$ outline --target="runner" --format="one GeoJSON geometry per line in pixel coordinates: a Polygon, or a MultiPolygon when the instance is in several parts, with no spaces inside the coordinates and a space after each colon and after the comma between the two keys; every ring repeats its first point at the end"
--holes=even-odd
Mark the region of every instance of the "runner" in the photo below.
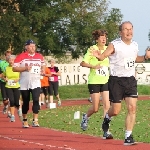
{"type": "Polygon", "coordinates": [[[61,104],[61,102],[58,91],[59,86],[58,77],[59,75],[60,77],[61,73],[58,68],[58,67],[55,66],[55,62],[52,58],[49,62],[50,62],[51,67],[47,67],[49,68],[51,73],[51,77],[49,77],[49,84],[50,84],[49,88],[50,102],[51,103],[53,103],[53,91],[54,93],[54,94],[56,97],[58,101],[58,106],[62,105],[61,104]]]}
{"type": "Polygon", "coordinates": [[[97,59],[102,61],[103,60],[108,57],[109,57],[110,63],[110,67],[113,66],[112,70],[111,68],[111,73],[108,84],[109,88],[110,96],[111,106],[103,121],[102,128],[104,132],[104,134],[107,134],[109,128],[109,124],[111,120],[112,116],[117,116],[119,113],[121,109],[121,102],[124,98],[127,108],[128,111],[127,116],[125,122],[125,129],[126,127],[124,145],[131,145],[135,144],[135,142],[132,135],[132,131],[135,123],[136,113],[137,94],[137,82],[135,78],[135,62],[142,62],[150,58],[150,51],[147,50],[145,56],[138,56],[138,44],[134,41],[132,40],[133,34],[133,26],[131,22],[127,21],[125,22],[124,22],[119,26],[119,30],[120,38],[117,39],[111,42],[108,46],[106,50],[101,55],[97,50],[93,50],[92,55],[96,57],[97,59]]]}
{"type": "MultiPolygon", "coordinates": [[[[0,79],[1,85],[0,83],[1,89],[1,93],[2,95],[4,108],[3,109],[3,114],[6,114],[8,110],[8,117],[10,116],[10,110],[9,112],[8,109],[9,111],[8,106],[9,101],[6,93],[6,87],[5,89],[6,82],[2,79],[0,79]]],[[[2,74],[5,70],[5,69],[9,64],[6,60],[7,57],[11,55],[11,51],[6,51],[5,54],[5,60],[1,60],[0,63],[0,74],[2,74]]]]}
{"type": "Polygon", "coordinates": [[[40,79],[41,74],[43,74],[45,68],[44,59],[42,55],[38,53],[36,53],[36,46],[34,42],[35,41],[29,40],[26,43],[26,47],[27,51],[25,53],[21,53],[21,54],[17,56],[14,62],[13,71],[17,72],[21,72],[20,75],[20,87],[23,103],[22,107],[23,121],[23,126],[24,128],[28,128],[29,127],[27,119],[27,114],[29,109],[30,93],[32,94],[33,105],[32,107],[33,115],[33,119],[32,126],[35,127],[39,127],[38,118],[39,108],[40,110],[39,104],[39,100],[41,84],[40,79]]]}
{"type": "Polygon", "coordinates": [[[18,111],[18,113],[19,117],[21,113],[19,107],[19,102],[20,94],[19,87],[20,87],[19,83],[20,73],[18,72],[14,72],[12,71],[12,67],[14,63],[15,55],[11,55],[7,57],[7,60],[9,64],[9,67],[8,65],[3,73],[3,80],[7,81],[6,82],[6,86],[5,84],[6,89],[6,93],[9,99],[10,105],[10,114],[11,112],[10,120],[11,122],[15,122],[15,115],[14,117],[15,107],[16,107],[18,111]]]}
{"type": "MultiPolygon", "coordinates": [[[[107,47],[105,46],[107,37],[107,32],[104,30],[97,30],[92,32],[92,34],[97,43],[97,44],[89,48],[83,59],[83,60],[80,65],[83,67],[91,68],[90,69],[90,73],[88,77],[88,87],[90,94],[92,98],[92,105],[88,110],[86,114],[84,113],[82,118],[81,127],[82,130],[86,130],[88,126],[88,122],[89,118],[93,113],[97,113],[99,109],[100,103],[100,95],[102,96],[103,106],[103,113],[104,117],[105,115],[108,110],[110,106],[109,97],[108,85],[109,71],[109,62],[108,58],[104,58],[106,59],[102,61],[98,61],[98,59],[92,56],[91,55],[90,51],[93,49],[95,49],[99,51],[101,53],[105,51],[107,47]]],[[[102,138],[111,139],[113,138],[111,134],[104,134],[102,138]]]]}
{"type": "Polygon", "coordinates": [[[41,92],[40,96],[39,101],[40,106],[45,104],[46,101],[46,107],[48,108],[49,103],[48,96],[48,92],[49,82],[49,78],[51,75],[50,69],[47,67],[45,67],[45,75],[44,73],[41,77],[41,92]]]}

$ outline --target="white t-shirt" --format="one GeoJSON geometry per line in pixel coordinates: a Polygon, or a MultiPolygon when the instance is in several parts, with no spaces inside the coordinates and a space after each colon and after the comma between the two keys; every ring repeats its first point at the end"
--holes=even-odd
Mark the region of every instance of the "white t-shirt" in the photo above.
{"type": "Polygon", "coordinates": [[[135,76],[135,61],[138,54],[138,44],[134,41],[132,41],[130,45],[125,44],[120,38],[117,39],[111,42],[113,45],[115,50],[115,54],[114,52],[113,54],[109,56],[110,64],[110,74],[111,76],[126,77],[135,76]]]}
{"type": "Polygon", "coordinates": [[[26,52],[25,53],[21,53],[21,54],[17,56],[14,62],[14,67],[19,67],[32,66],[32,68],[29,72],[27,71],[21,72],[20,75],[20,82],[19,80],[20,86],[20,90],[23,90],[34,89],[38,87],[41,87],[41,80],[40,82],[41,76],[41,66],[45,65],[43,56],[41,54],[37,53],[36,53],[32,56],[26,52]]]}

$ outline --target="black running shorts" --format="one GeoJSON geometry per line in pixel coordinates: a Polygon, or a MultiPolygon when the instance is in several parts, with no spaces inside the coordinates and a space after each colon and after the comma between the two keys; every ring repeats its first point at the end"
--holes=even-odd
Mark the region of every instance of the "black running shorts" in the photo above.
{"type": "Polygon", "coordinates": [[[108,83],[109,95],[110,101],[114,103],[120,103],[121,101],[122,100],[127,97],[137,98],[138,97],[137,92],[137,81],[134,76],[128,77],[124,77],[110,76],[108,83]]]}
{"type": "Polygon", "coordinates": [[[104,84],[88,84],[89,93],[91,94],[96,93],[103,92],[104,91],[108,91],[108,83],[104,84]]]}

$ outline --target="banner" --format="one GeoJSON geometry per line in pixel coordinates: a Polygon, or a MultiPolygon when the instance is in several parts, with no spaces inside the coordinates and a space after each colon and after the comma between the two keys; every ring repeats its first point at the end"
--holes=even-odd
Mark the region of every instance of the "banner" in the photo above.
{"type": "MultiPolygon", "coordinates": [[[[62,85],[68,85],[83,84],[87,84],[88,80],[88,76],[90,69],[85,67],[81,67],[80,64],[56,64],[56,65],[59,69],[61,73],[61,76],[59,78],[59,83],[60,87],[62,85]]],[[[149,85],[150,83],[150,63],[136,63],[135,65],[136,77],[138,84],[147,85],[149,85]]]]}

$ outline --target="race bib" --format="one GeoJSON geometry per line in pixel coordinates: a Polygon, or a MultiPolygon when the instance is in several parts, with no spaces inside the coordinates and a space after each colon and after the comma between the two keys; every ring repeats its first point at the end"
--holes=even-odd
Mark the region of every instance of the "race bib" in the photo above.
{"type": "Polygon", "coordinates": [[[49,81],[54,81],[54,77],[49,77],[49,81]]]}
{"type": "Polygon", "coordinates": [[[32,74],[40,74],[40,67],[38,66],[32,66],[31,71],[32,74]]]}
{"type": "Polygon", "coordinates": [[[107,76],[108,74],[108,67],[104,66],[98,69],[96,69],[96,74],[102,76],[107,76]]]}
{"type": "Polygon", "coordinates": [[[43,76],[40,76],[40,79],[43,79],[43,76]]]}
{"type": "Polygon", "coordinates": [[[16,82],[15,84],[14,80],[8,80],[7,84],[10,86],[16,86],[16,82]]]}
{"type": "Polygon", "coordinates": [[[134,68],[135,66],[135,59],[131,57],[130,58],[126,58],[124,59],[124,63],[125,69],[129,69],[127,70],[134,68]]]}

